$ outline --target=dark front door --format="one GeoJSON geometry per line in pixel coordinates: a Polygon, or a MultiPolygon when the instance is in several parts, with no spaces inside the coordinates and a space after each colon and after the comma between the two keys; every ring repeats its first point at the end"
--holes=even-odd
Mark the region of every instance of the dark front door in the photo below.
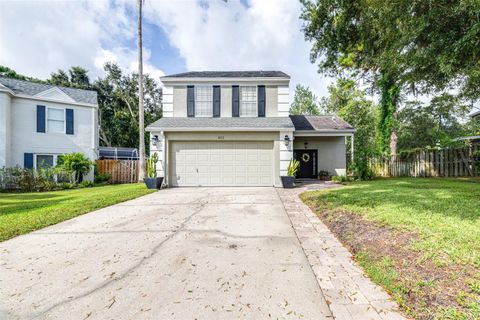
{"type": "Polygon", "coordinates": [[[317,174],[316,161],[317,163],[317,150],[294,150],[294,155],[295,159],[299,161],[300,165],[298,170],[296,174],[296,178],[316,178],[317,174]]]}

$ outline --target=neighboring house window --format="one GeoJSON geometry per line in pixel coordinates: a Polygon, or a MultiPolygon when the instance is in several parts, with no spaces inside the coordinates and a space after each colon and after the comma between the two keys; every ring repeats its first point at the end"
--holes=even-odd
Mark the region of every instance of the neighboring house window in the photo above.
{"type": "Polygon", "coordinates": [[[48,132],[59,133],[65,133],[65,111],[64,109],[52,108],[48,108],[47,111],[47,130],[48,132]]]}
{"type": "Polygon", "coordinates": [[[35,168],[38,169],[43,168],[54,167],[55,165],[56,160],[54,155],[45,155],[37,154],[36,157],[35,164],[35,168]]]}
{"type": "Polygon", "coordinates": [[[257,86],[240,86],[240,117],[254,117],[258,116],[257,105],[258,107],[257,100],[257,86]]]}
{"type": "Polygon", "coordinates": [[[195,117],[213,117],[213,86],[195,86],[195,117]]]}

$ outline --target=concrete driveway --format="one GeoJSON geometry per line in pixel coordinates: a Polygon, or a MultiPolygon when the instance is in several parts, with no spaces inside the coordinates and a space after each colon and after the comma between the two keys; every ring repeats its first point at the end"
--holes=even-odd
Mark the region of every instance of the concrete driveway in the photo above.
{"type": "Polygon", "coordinates": [[[181,189],[169,189],[90,213],[45,229],[0,243],[0,319],[262,319],[332,319],[330,311],[282,204],[274,188],[185,188],[181,189]]]}

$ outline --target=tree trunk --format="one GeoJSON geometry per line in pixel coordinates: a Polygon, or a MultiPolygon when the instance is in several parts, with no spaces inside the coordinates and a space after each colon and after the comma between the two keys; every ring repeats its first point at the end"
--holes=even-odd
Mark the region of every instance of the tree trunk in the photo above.
{"type": "Polygon", "coordinates": [[[144,127],[144,109],[143,70],[142,40],[142,10],[143,0],[137,0],[138,4],[138,51],[138,76],[139,98],[139,163],[139,168],[138,181],[142,183],[145,176],[145,150],[144,127]]]}
{"type": "Polygon", "coordinates": [[[380,112],[379,121],[377,126],[378,134],[378,138],[377,142],[380,152],[384,154],[396,154],[397,150],[397,131],[396,126],[398,104],[400,99],[400,88],[397,83],[397,79],[387,72],[382,72],[381,77],[377,84],[379,86],[380,96],[380,112]]]}

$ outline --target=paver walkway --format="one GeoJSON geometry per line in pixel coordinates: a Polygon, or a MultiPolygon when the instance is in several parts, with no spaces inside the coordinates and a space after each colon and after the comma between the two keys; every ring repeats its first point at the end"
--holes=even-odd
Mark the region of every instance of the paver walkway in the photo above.
{"type": "Polygon", "coordinates": [[[300,187],[292,189],[276,189],[284,204],[285,208],[324,295],[335,319],[342,320],[361,320],[365,319],[380,320],[389,320],[406,319],[398,313],[398,306],[382,288],[376,285],[364,274],[362,269],[352,259],[352,255],[336,238],[321,220],[299,199],[298,195],[304,191],[339,186],[331,184],[306,184],[300,187]]]}

